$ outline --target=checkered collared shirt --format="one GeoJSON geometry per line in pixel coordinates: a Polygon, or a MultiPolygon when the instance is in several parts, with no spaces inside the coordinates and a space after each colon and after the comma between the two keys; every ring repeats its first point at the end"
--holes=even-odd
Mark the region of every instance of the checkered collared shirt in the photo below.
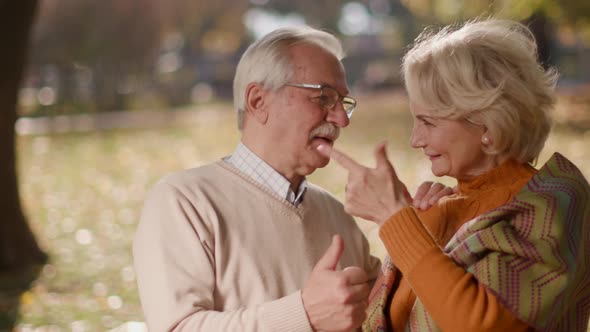
{"type": "Polygon", "coordinates": [[[231,156],[224,159],[224,160],[255,180],[257,182],[267,187],[280,196],[284,198],[293,205],[297,206],[302,202],[308,186],[307,181],[304,179],[299,186],[297,193],[292,190],[290,186],[290,182],[274,169],[251,151],[241,141],[231,156]]]}

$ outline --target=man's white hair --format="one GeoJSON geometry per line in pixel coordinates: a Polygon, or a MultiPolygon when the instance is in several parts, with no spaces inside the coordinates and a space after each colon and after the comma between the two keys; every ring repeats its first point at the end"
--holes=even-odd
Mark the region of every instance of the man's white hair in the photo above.
{"type": "Polygon", "coordinates": [[[341,43],[336,37],[329,33],[306,26],[304,27],[290,27],[277,29],[266,35],[249,46],[238,63],[233,84],[234,105],[238,113],[238,129],[243,130],[245,106],[245,96],[247,85],[253,82],[259,83],[266,89],[276,90],[291,80],[294,72],[289,53],[291,47],[298,44],[307,44],[316,45],[326,50],[340,60],[344,55],[341,43]]]}

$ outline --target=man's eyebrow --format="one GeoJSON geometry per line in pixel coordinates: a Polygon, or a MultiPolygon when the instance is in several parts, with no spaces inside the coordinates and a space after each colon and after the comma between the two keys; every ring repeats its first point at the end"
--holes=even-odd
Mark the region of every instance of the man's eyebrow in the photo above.
{"type": "Polygon", "coordinates": [[[330,84],[324,82],[320,82],[319,85],[323,87],[327,87],[337,90],[335,87],[330,84]]]}
{"type": "MultiPolygon", "coordinates": [[[[333,89],[340,94],[340,91],[335,87],[330,84],[322,82],[320,82],[320,85],[323,87],[328,87],[333,89]]],[[[350,91],[349,90],[345,90],[345,93],[340,95],[344,97],[349,95],[350,93],[350,91]]]]}

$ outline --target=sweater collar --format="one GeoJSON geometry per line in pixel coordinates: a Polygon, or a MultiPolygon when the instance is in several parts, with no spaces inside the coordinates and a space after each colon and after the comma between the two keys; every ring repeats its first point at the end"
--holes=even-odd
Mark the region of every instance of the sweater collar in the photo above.
{"type": "Polygon", "coordinates": [[[520,163],[513,159],[510,159],[505,161],[496,167],[480,175],[468,180],[460,180],[458,183],[459,193],[468,195],[474,192],[499,187],[509,186],[513,184],[524,177],[530,176],[535,169],[530,165],[520,163]]]}

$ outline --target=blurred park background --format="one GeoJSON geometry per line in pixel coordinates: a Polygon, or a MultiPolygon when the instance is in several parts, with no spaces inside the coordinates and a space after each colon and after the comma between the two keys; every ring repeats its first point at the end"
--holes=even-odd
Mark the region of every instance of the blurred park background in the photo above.
{"type": "MultiPolygon", "coordinates": [[[[538,164],[542,164],[556,150],[575,162],[588,179],[590,175],[590,1],[569,0],[361,0],[357,1],[227,0],[208,1],[190,0],[22,0],[0,2],[0,72],[4,73],[0,81],[0,208],[4,211],[0,225],[0,331],[142,331],[142,327],[129,322],[142,321],[130,248],[145,193],[159,177],[176,170],[199,166],[231,153],[240,138],[231,102],[233,73],[239,57],[251,41],[280,26],[305,24],[330,31],[342,39],[347,55],[344,61],[352,94],[360,101],[350,126],[343,131],[338,146],[366,164],[373,163],[373,146],[382,139],[389,139],[389,154],[397,170],[412,192],[425,179],[455,184],[447,178],[437,179],[430,174],[428,161],[408,146],[411,120],[399,74],[400,61],[406,47],[425,26],[446,24],[489,15],[519,20],[529,25],[537,37],[542,64],[557,67],[561,74],[558,87],[559,99],[554,115],[555,126],[538,164]]],[[[339,167],[331,165],[311,175],[311,179],[342,198],[346,175],[339,167]]],[[[371,241],[373,253],[383,256],[375,228],[366,221],[357,220],[371,241]]]]}

